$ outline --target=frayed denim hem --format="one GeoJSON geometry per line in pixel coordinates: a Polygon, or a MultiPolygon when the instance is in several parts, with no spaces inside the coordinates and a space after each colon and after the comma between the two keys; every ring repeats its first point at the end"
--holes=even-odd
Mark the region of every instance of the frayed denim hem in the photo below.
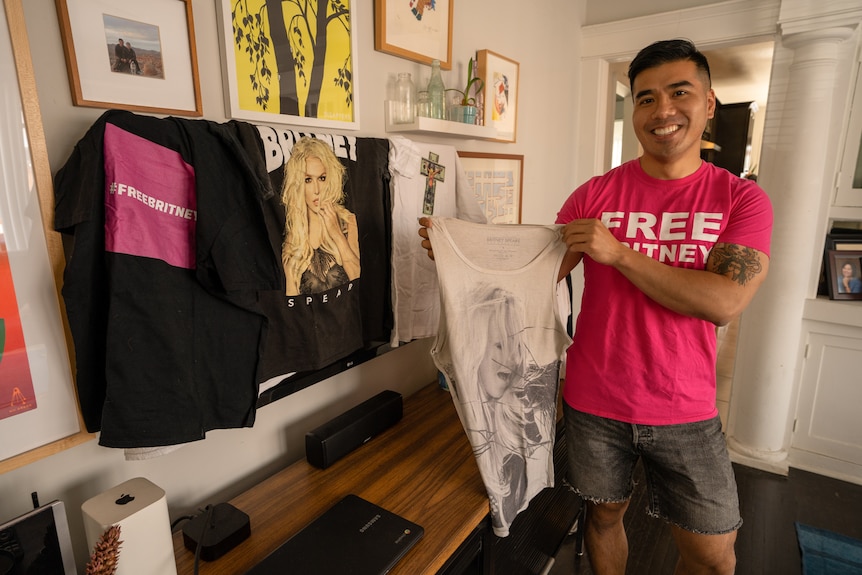
{"type": "Polygon", "coordinates": [[[586,495],[569,483],[564,477],[563,482],[564,487],[576,494],[584,501],[596,504],[609,503],[622,503],[630,500],[633,490],[633,488],[627,495],[620,498],[602,498],[586,495]]]}
{"type": "Polygon", "coordinates": [[[739,530],[743,523],[742,519],[732,528],[724,530],[712,531],[705,531],[692,528],[673,520],[662,514],[654,512],[651,508],[647,508],[647,513],[651,518],[659,519],[670,525],[672,525],[691,533],[702,535],[722,535],[734,532],[739,530]]]}

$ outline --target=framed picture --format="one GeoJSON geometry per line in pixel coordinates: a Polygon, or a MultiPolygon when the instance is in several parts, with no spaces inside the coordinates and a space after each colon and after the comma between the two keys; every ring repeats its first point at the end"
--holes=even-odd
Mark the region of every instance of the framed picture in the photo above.
{"type": "Polygon", "coordinates": [[[334,0],[319,4],[327,10],[324,20],[318,21],[317,13],[306,10],[303,2],[269,2],[262,0],[217,0],[224,76],[226,113],[228,117],[267,124],[307,125],[324,128],[359,130],[359,121],[356,82],[358,75],[357,20],[352,6],[355,0],[334,0]]]}
{"type": "Polygon", "coordinates": [[[478,67],[477,75],[484,80],[483,101],[483,115],[486,126],[492,126],[497,130],[497,141],[516,142],[519,66],[517,62],[488,50],[481,50],[477,53],[478,67]]]}
{"type": "Polygon", "coordinates": [[[829,295],[829,277],[827,273],[829,266],[829,253],[831,250],[844,251],[851,251],[862,250],[862,229],[842,228],[833,228],[826,236],[823,257],[823,263],[818,284],[818,295],[829,295]]]}
{"type": "Polygon", "coordinates": [[[99,0],[57,0],[58,15],[73,101],[74,105],[176,115],[201,116],[202,110],[191,0],[151,0],[147,2],[119,2],[109,3],[99,0]]]}
{"type": "Polygon", "coordinates": [[[829,298],[836,300],[862,300],[862,254],[862,250],[855,251],[843,250],[830,250],[828,254],[829,264],[828,268],[829,280],[829,298]]]}
{"type": "Polygon", "coordinates": [[[0,10],[0,74],[7,89],[0,91],[0,165],[4,166],[0,174],[0,438],[0,475],[91,439],[93,435],[82,431],[71,366],[72,345],[71,336],[64,328],[65,320],[60,291],[63,276],[64,256],[60,234],[52,229],[54,201],[52,179],[26,30],[22,0],[4,0],[5,10],[0,10]]]}
{"type": "Polygon", "coordinates": [[[451,70],[452,60],[453,0],[375,0],[375,50],[425,64],[430,64],[435,59],[440,60],[442,69],[451,70]]]}
{"type": "Polygon", "coordinates": [[[523,172],[523,155],[465,152],[458,151],[458,155],[468,181],[472,185],[476,198],[483,210],[489,223],[498,224],[518,224],[521,220],[521,207],[523,172]]]}

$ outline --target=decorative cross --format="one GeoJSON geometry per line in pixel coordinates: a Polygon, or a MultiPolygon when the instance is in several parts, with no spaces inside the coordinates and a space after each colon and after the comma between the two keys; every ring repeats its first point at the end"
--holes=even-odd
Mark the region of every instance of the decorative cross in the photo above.
{"type": "Polygon", "coordinates": [[[445,167],[439,163],[439,155],[429,151],[429,158],[421,158],[421,164],[420,173],[426,177],[426,183],[423,204],[423,214],[432,216],[434,207],[436,184],[437,181],[441,182],[445,181],[445,167]]]}

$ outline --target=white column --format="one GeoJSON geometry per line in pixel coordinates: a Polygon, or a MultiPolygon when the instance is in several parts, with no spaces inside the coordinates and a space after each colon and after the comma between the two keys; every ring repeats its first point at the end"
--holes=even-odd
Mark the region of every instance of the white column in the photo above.
{"type": "Polygon", "coordinates": [[[853,29],[841,27],[797,33],[780,39],[782,46],[793,51],[793,59],[789,69],[784,107],[779,112],[778,132],[770,144],[765,141],[761,156],[762,173],[759,182],[772,198],[775,217],[768,279],[742,318],[727,430],[729,448],[734,459],[765,469],[782,472],[787,470],[786,460],[794,409],[791,405],[800,345],[803,308],[810,283],[806,277],[812,245],[817,245],[821,210],[834,169],[829,158],[829,126],[841,43],[852,35],[853,29]]]}

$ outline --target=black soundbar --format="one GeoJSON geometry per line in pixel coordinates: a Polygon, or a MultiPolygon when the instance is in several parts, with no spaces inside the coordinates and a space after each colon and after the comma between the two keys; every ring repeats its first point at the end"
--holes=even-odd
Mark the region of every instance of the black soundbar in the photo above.
{"type": "Polygon", "coordinates": [[[325,469],[378,434],[395,424],[403,417],[403,402],[401,394],[387,389],[306,434],[306,455],[308,462],[318,468],[325,469]]]}

